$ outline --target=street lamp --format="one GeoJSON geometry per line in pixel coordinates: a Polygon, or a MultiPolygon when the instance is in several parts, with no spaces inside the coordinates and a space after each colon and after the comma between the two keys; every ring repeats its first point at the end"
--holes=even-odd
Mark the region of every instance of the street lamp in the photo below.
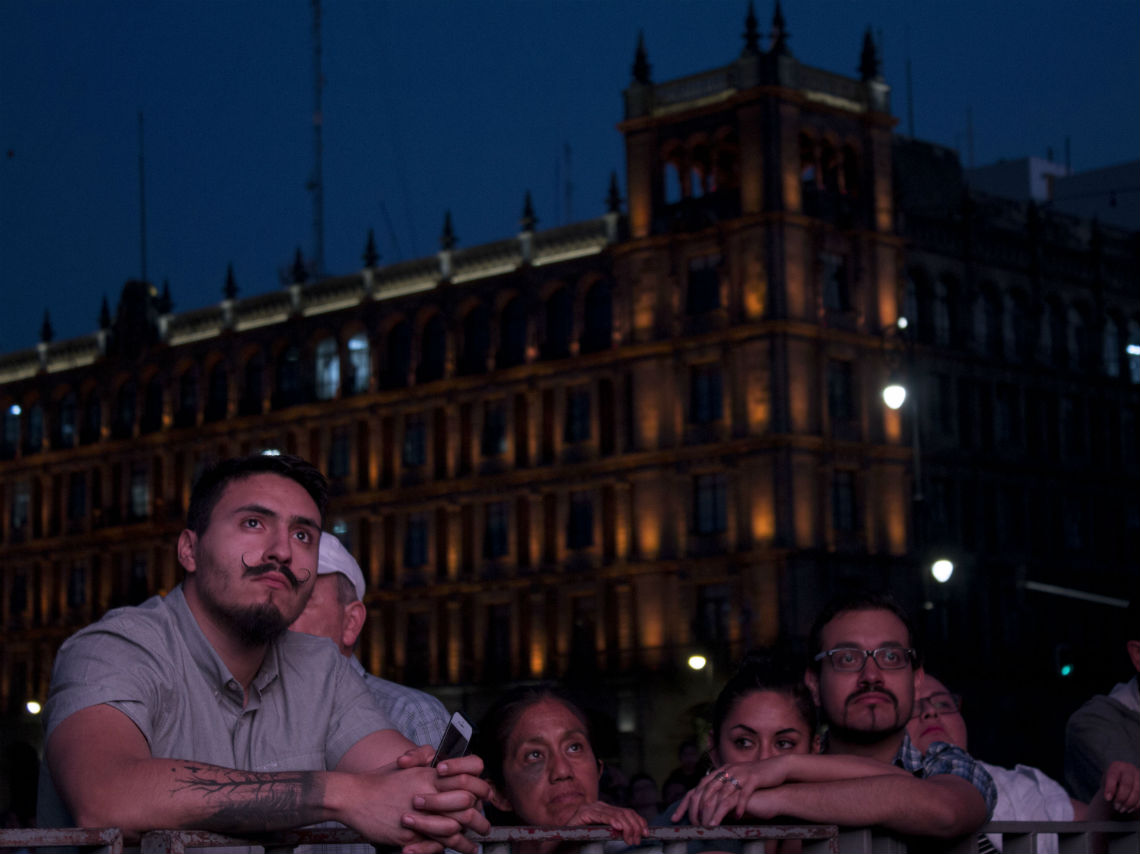
{"type": "Polygon", "coordinates": [[[690,668],[695,671],[703,670],[707,666],[707,661],[706,657],[700,654],[692,654],[688,659],[687,663],[690,668]]]}
{"type": "Polygon", "coordinates": [[[899,410],[905,402],[907,395],[907,388],[897,381],[892,381],[883,389],[882,394],[885,405],[892,410],[899,410]]]}
{"type": "Polygon", "coordinates": [[[948,559],[943,558],[935,560],[931,566],[931,574],[937,582],[944,584],[949,581],[954,571],[954,563],[948,559]]]}

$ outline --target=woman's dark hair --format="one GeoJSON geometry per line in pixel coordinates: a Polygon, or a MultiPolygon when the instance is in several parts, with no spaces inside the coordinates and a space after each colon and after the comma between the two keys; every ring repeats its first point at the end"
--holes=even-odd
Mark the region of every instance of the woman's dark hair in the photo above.
{"type": "Polygon", "coordinates": [[[802,674],[794,673],[790,661],[785,657],[777,657],[766,651],[755,651],[746,655],[715,701],[712,712],[711,733],[713,748],[717,746],[724,721],[737,703],[745,696],[757,691],[769,691],[790,697],[798,712],[808,726],[810,737],[814,737],[818,730],[818,714],[809,690],[803,681],[802,674]]]}
{"type": "Polygon", "coordinates": [[[500,695],[482,718],[473,741],[473,751],[484,760],[484,777],[501,790],[504,786],[503,765],[507,743],[514,728],[525,711],[532,706],[544,700],[554,700],[563,704],[581,721],[588,741],[593,742],[589,718],[578,703],[561,687],[552,683],[540,683],[533,685],[516,687],[500,695]]]}

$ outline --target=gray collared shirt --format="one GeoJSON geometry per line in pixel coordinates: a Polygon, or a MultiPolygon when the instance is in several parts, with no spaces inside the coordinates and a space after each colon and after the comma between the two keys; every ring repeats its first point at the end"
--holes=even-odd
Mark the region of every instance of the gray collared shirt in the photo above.
{"type": "MultiPolygon", "coordinates": [[[[116,609],[65,641],[56,658],[49,696],[45,708],[45,745],[60,722],[84,708],[105,704],[125,713],[147,739],[152,756],[190,759],[229,768],[254,771],[333,770],[353,745],[374,731],[394,728],[332,641],[288,631],[271,644],[243,707],[244,692],[202,633],[179,586],[163,598],[155,597],[136,607],[116,609]]],[[[44,827],[69,826],[74,822],[56,792],[45,762],[40,773],[39,824],[44,827]]]]}
{"type": "Polygon", "coordinates": [[[349,661],[354,670],[364,679],[370,693],[398,730],[416,746],[425,745],[438,746],[450,718],[445,706],[435,697],[422,691],[398,684],[370,674],[354,656],[349,661]]]}

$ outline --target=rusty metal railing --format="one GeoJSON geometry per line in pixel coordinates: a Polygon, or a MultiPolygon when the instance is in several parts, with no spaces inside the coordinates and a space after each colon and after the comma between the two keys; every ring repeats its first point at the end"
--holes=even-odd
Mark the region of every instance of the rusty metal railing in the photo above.
{"type": "MultiPolygon", "coordinates": [[[[185,854],[187,850],[234,849],[262,851],[266,854],[293,854],[298,849],[316,845],[323,854],[356,854],[373,848],[354,830],[338,828],[313,828],[256,836],[242,837],[195,830],[156,830],[143,834],[138,843],[125,844],[123,833],[117,829],[70,828],[66,829],[0,829],[0,849],[78,848],[91,854],[185,854]]],[[[875,828],[840,828],[833,825],[738,825],[712,828],[692,827],[650,827],[637,851],[646,854],[686,854],[692,841],[707,847],[723,841],[744,854],[764,854],[768,842],[799,839],[804,854],[978,854],[979,834],[950,840],[904,838],[875,828]]],[[[1005,854],[1043,854],[1047,850],[1075,854],[1096,850],[1112,854],[1140,854],[1140,822],[990,822],[978,832],[1000,837],[1005,854]]],[[[486,836],[472,837],[481,843],[485,854],[514,854],[520,847],[546,841],[577,844],[576,854],[596,854],[625,848],[618,834],[604,827],[545,828],[531,827],[496,827],[486,836]]]]}

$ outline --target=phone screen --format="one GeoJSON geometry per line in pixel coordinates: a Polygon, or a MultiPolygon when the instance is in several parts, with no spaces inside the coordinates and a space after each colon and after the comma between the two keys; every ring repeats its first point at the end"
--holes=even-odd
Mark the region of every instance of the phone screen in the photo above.
{"type": "Polygon", "coordinates": [[[472,733],[472,725],[457,711],[452,717],[442,737],[431,764],[433,768],[441,761],[462,756],[467,753],[472,733]]]}

